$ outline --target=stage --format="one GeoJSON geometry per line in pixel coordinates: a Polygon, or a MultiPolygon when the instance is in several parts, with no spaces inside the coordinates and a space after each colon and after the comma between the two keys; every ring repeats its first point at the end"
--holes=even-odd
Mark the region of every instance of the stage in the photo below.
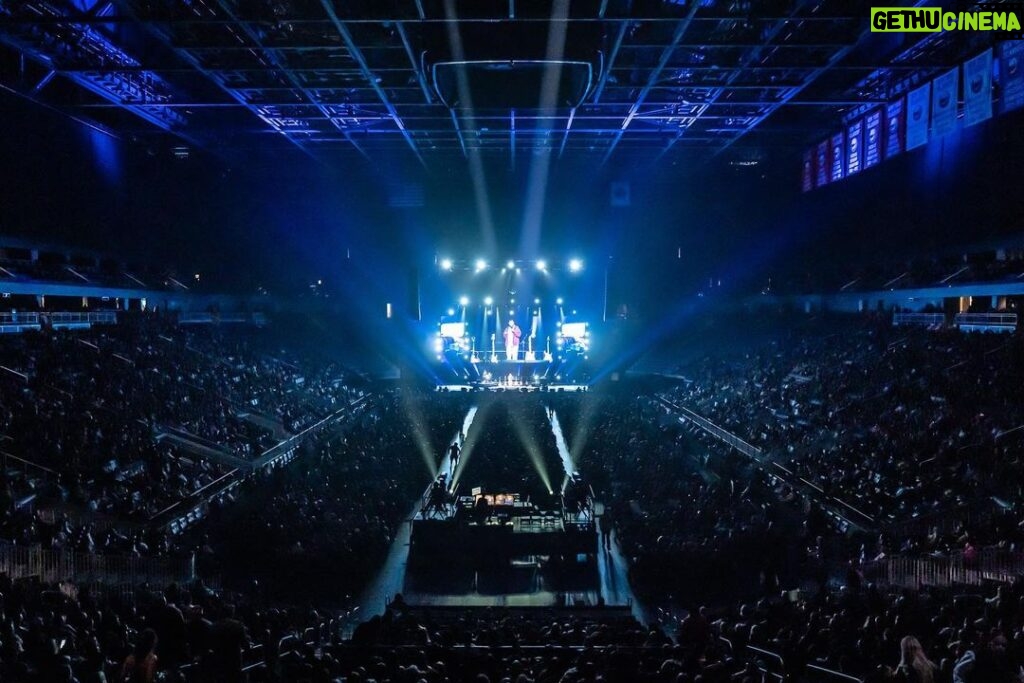
{"type": "Polygon", "coordinates": [[[557,385],[563,391],[579,391],[585,389],[571,388],[585,386],[589,375],[583,363],[584,358],[576,356],[561,359],[515,360],[506,360],[500,357],[495,362],[488,358],[469,358],[453,353],[444,354],[436,370],[436,386],[441,387],[458,387],[450,390],[461,390],[465,387],[498,391],[529,391],[550,390],[557,385]]]}
{"type": "Polygon", "coordinates": [[[477,383],[453,384],[437,384],[436,390],[443,393],[458,392],[546,392],[585,392],[589,390],[588,385],[572,384],[510,383],[488,382],[479,382],[477,383]]]}

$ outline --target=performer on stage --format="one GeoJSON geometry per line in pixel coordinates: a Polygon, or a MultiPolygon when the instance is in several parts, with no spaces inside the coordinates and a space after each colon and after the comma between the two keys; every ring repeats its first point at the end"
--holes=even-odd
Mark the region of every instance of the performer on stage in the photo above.
{"type": "Polygon", "coordinates": [[[504,342],[507,360],[518,360],[518,348],[522,333],[521,328],[516,324],[514,320],[510,319],[508,324],[503,333],[504,342]]]}

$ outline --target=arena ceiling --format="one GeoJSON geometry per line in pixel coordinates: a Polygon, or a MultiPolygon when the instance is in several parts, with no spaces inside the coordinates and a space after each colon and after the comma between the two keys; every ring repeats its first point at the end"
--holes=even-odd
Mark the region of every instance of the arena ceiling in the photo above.
{"type": "Polygon", "coordinates": [[[247,150],[293,150],[325,162],[359,157],[415,160],[424,165],[445,156],[501,155],[509,160],[535,153],[584,156],[597,164],[629,159],[654,162],[677,155],[756,160],[767,147],[803,145],[831,131],[844,117],[881,101],[953,64],[970,46],[951,34],[871,35],[866,3],[847,0],[319,0],[0,0],[0,88],[116,135],[162,139],[186,152],[196,146],[235,158],[247,150]]]}

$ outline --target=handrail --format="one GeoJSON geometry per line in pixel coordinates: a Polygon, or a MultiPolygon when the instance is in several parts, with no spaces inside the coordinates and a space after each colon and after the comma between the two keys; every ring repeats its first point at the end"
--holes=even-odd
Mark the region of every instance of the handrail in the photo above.
{"type": "MultiPolygon", "coordinates": [[[[677,404],[661,396],[656,396],[656,400],[664,407],[674,410],[680,414],[679,421],[688,420],[711,435],[752,459],[762,468],[772,465],[786,472],[789,476],[793,476],[792,472],[765,455],[763,451],[715,424],[706,418],[683,406],[677,404]]],[[[872,524],[876,523],[873,518],[849,504],[834,496],[826,495],[818,486],[809,485],[820,493],[825,502],[834,501],[853,511],[868,520],[872,524]]],[[[828,505],[825,509],[836,518],[850,527],[863,530],[863,526],[837,511],[828,505]]],[[[765,468],[765,472],[768,476],[781,480],[795,488],[800,486],[791,481],[787,481],[777,473],[769,472],[765,468]]]]}
{"type": "Polygon", "coordinates": [[[808,663],[807,668],[845,681],[849,681],[853,683],[862,683],[863,679],[847,674],[820,666],[812,663],[808,663]]]}
{"type": "Polygon", "coordinates": [[[32,467],[41,470],[50,475],[57,476],[58,472],[52,469],[4,451],[0,451],[0,457],[2,457],[6,464],[6,460],[11,459],[15,460],[29,467],[32,467]]]}

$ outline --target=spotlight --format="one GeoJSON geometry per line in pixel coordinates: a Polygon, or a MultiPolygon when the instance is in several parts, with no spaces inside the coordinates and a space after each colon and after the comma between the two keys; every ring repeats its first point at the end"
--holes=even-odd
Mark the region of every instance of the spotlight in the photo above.
{"type": "Polygon", "coordinates": [[[447,311],[447,312],[449,316],[453,316],[455,314],[455,310],[453,308],[449,308],[447,311]]]}
{"type": "Polygon", "coordinates": [[[475,268],[476,272],[484,271],[487,267],[487,262],[482,259],[477,259],[475,263],[475,268]]]}
{"type": "Polygon", "coordinates": [[[556,299],[556,303],[558,306],[562,306],[563,304],[563,299],[560,297],[556,299]]]}
{"type": "Polygon", "coordinates": [[[453,267],[453,261],[449,258],[441,259],[440,266],[443,271],[451,271],[453,267]]]}
{"type": "Polygon", "coordinates": [[[540,299],[539,298],[535,298],[534,300],[534,304],[537,305],[541,304],[540,303],[540,299]]]}
{"type": "Polygon", "coordinates": [[[484,304],[487,306],[491,306],[493,303],[493,298],[489,296],[484,299],[484,304]]]}
{"type": "Polygon", "coordinates": [[[546,261],[542,260],[538,260],[536,264],[536,266],[537,270],[542,271],[546,271],[547,267],[546,261]]]}
{"type": "Polygon", "coordinates": [[[569,260],[569,270],[574,273],[579,272],[583,267],[583,263],[579,258],[574,258],[569,260]]]}
{"type": "Polygon", "coordinates": [[[506,268],[510,270],[514,269],[515,267],[515,263],[513,260],[509,260],[506,264],[506,268]]]}
{"type": "Polygon", "coordinates": [[[469,303],[469,298],[465,296],[462,296],[459,300],[459,304],[464,307],[468,305],[469,303]]]}

